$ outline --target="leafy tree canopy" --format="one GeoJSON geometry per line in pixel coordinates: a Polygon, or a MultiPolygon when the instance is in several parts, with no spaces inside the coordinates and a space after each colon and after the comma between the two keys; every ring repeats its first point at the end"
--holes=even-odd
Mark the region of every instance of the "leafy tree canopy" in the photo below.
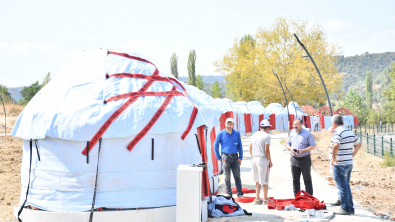
{"type": "Polygon", "coordinates": [[[196,58],[196,54],[195,50],[190,50],[188,61],[188,66],[187,64],[188,72],[188,84],[191,85],[196,86],[196,75],[195,66],[196,58]]]}
{"type": "Polygon", "coordinates": [[[196,79],[196,87],[201,90],[203,90],[204,84],[202,77],[203,76],[198,75],[196,79]]]}
{"type": "Polygon", "coordinates": [[[338,74],[335,64],[340,53],[340,47],[329,42],[322,27],[317,24],[308,29],[306,21],[278,18],[270,28],[259,28],[254,36],[254,44],[244,44],[251,41],[243,41],[235,40],[232,47],[219,59],[214,64],[217,71],[225,75],[228,84],[226,89],[239,100],[250,101],[255,100],[262,101],[266,104],[273,102],[284,104],[282,91],[271,69],[275,69],[280,78],[281,82],[284,82],[292,93],[296,102],[300,104],[325,103],[325,93],[320,80],[312,63],[307,58],[301,58],[306,54],[297,42],[293,34],[296,33],[312,55],[320,70],[330,94],[336,91],[341,82],[341,75],[338,74]]]}
{"type": "Polygon", "coordinates": [[[170,60],[170,67],[171,73],[174,77],[178,79],[178,56],[175,54],[177,53],[173,53],[170,60]]]}
{"type": "Polygon", "coordinates": [[[368,118],[369,112],[364,102],[364,98],[361,95],[357,94],[355,90],[350,89],[344,101],[343,107],[346,108],[351,111],[354,115],[358,116],[358,118],[359,124],[363,125],[366,124],[368,118]]]}
{"type": "Polygon", "coordinates": [[[221,94],[220,89],[218,82],[219,81],[215,81],[212,87],[211,92],[211,96],[217,98],[221,98],[221,94]]]}

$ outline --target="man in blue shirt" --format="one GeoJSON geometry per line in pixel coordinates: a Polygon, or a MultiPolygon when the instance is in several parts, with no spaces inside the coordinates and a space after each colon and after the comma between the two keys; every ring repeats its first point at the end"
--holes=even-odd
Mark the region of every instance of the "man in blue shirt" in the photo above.
{"type": "Polygon", "coordinates": [[[232,196],[230,177],[231,175],[230,170],[232,170],[235,181],[237,192],[237,197],[239,198],[243,197],[241,180],[240,177],[240,167],[243,158],[243,154],[241,138],[240,134],[237,130],[233,129],[234,126],[234,122],[233,118],[226,118],[226,128],[219,133],[216,138],[214,145],[215,154],[217,159],[222,161],[225,171],[225,181],[227,196],[230,197],[232,196]],[[220,155],[219,148],[219,144],[221,144],[221,153],[220,155]]]}
{"type": "Polygon", "coordinates": [[[314,136],[310,132],[302,128],[302,120],[298,118],[294,120],[293,125],[294,129],[287,140],[286,147],[292,154],[290,161],[291,161],[291,169],[293,181],[293,189],[295,197],[300,190],[300,176],[302,173],[305,186],[306,192],[313,196],[313,187],[311,177],[311,161],[310,152],[315,149],[315,145],[314,136]]]}

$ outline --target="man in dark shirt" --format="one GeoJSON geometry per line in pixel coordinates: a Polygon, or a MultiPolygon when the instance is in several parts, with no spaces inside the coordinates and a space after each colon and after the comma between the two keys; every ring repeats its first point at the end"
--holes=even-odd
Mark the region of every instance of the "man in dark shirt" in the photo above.
{"type": "Polygon", "coordinates": [[[240,134],[237,130],[233,129],[234,125],[234,121],[233,118],[227,118],[226,123],[226,128],[220,132],[217,136],[214,144],[214,148],[215,154],[217,159],[222,161],[225,171],[225,181],[227,196],[231,197],[232,195],[230,179],[231,175],[230,170],[232,170],[236,186],[238,199],[243,196],[242,190],[242,186],[240,176],[240,166],[242,162],[243,156],[242,144],[240,134]],[[221,144],[221,156],[219,150],[219,144],[221,144]]]}

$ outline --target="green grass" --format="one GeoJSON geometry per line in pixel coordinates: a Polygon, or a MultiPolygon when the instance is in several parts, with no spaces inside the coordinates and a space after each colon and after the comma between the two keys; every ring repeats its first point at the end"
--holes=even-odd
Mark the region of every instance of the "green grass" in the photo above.
{"type": "Polygon", "coordinates": [[[381,166],[386,167],[394,167],[395,165],[395,156],[390,154],[391,153],[387,152],[384,154],[383,163],[382,161],[381,166]]]}

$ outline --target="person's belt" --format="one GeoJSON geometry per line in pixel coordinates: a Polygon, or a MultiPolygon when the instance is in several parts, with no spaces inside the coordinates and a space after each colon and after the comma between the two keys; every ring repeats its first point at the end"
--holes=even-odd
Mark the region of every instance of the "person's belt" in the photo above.
{"type": "Polygon", "coordinates": [[[237,152],[236,154],[233,154],[221,153],[226,155],[229,156],[238,156],[237,152]]]}
{"type": "Polygon", "coordinates": [[[308,155],[300,157],[298,157],[292,156],[297,159],[302,159],[306,158],[310,156],[310,154],[308,154],[308,155]]]}

